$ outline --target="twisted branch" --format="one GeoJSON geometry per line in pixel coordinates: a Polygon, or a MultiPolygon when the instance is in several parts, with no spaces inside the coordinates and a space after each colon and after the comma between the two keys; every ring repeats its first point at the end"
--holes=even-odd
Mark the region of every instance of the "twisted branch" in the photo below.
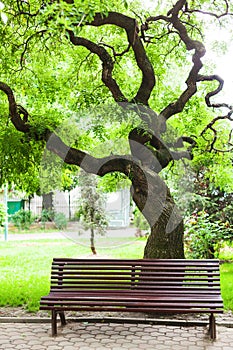
{"type": "Polygon", "coordinates": [[[16,102],[13,91],[12,90],[6,83],[2,82],[0,82],[0,90],[4,92],[7,96],[9,105],[9,112],[10,118],[13,124],[17,130],[22,132],[27,133],[30,131],[30,127],[29,124],[21,118],[19,110],[20,111],[21,110],[16,103],[16,102]]]}
{"type": "Polygon", "coordinates": [[[112,76],[113,69],[114,67],[114,63],[111,57],[105,48],[104,48],[100,45],[98,45],[87,39],[80,37],[75,36],[73,32],[74,31],[68,31],[70,39],[70,40],[74,45],[86,47],[89,51],[95,54],[97,54],[102,62],[102,80],[107,87],[108,87],[112,94],[116,102],[127,102],[126,98],[120,89],[116,81],[112,76]]]}
{"type": "Polygon", "coordinates": [[[135,56],[136,62],[138,66],[142,73],[142,79],[141,84],[135,96],[132,100],[133,102],[148,105],[148,103],[150,96],[155,84],[155,77],[153,68],[144,48],[141,40],[139,34],[140,29],[135,19],[116,12],[109,12],[107,16],[103,18],[102,14],[96,13],[94,18],[92,22],[85,24],[97,27],[109,24],[117,26],[121,28],[125,29],[129,45],[132,47],[135,56]]]}
{"type": "Polygon", "coordinates": [[[190,99],[197,91],[197,87],[198,75],[203,65],[201,59],[205,53],[205,49],[204,45],[200,42],[196,40],[191,39],[184,24],[182,22],[179,17],[179,13],[183,8],[186,3],[186,0],[179,0],[168,13],[167,16],[161,16],[151,17],[147,18],[146,22],[148,23],[157,21],[162,20],[173,25],[177,32],[180,38],[184,43],[188,51],[194,50],[194,53],[192,57],[193,66],[186,81],[187,88],[174,103],[169,104],[166,108],[165,107],[159,115],[163,117],[167,120],[172,116],[178,113],[182,112],[186,104],[190,99]]]}

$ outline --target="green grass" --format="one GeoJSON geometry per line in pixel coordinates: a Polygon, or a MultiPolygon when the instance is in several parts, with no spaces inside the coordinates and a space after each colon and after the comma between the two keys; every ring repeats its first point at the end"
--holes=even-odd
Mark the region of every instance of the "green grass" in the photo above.
{"type": "MultiPolygon", "coordinates": [[[[40,241],[28,241],[6,242],[0,244],[0,268],[1,272],[0,295],[0,305],[18,306],[25,305],[26,308],[30,310],[34,310],[38,309],[39,301],[40,297],[48,292],[49,278],[49,273],[53,256],[66,256],[68,257],[77,254],[77,247],[74,245],[69,243],[58,241],[51,242],[42,240],[40,241]]],[[[80,251],[82,254],[82,250],[80,247],[80,251]]]]}
{"type": "MultiPolygon", "coordinates": [[[[0,242],[0,306],[23,306],[30,311],[37,311],[39,308],[39,303],[41,296],[45,295],[49,292],[50,282],[50,272],[52,259],[55,257],[79,257],[91,255],[90,248],[86,245],[87,241],[81,241],[76,244],[68,239],[36,240],[29,240],[23,241],[16,241],[0,242]]],[[[145,238],[135,239],[127,239],[127,243],[123,245],[123,239],[114,239],[106,238],[98,241],[97,248],[97,252],[100,256],[118,258],[142,258],[144,247],[146,242],[145,238]]],[[[221,266],[221,287],[225,310],[233,310],[233,264],[225,263],[221,266]]],[[[229,253],[226,257],[230,258],[229,253]]]]}
{"type": "Polygon", "coordinates": [[[220,267],[221,283],[221,291],[225,309],[233,311],[233,264],[225,263],[220,267]]]}
{"type": "MultiPolygon", "coordinates": [[[[32,240],[8,242],[0,242],[0,306],[23,306],[30,311],[37,311],[39,307],[39,303],[41,296],[45,295],[49,292],[50,282],[50,274],[51,264],[53,257],[78,257],[91,254],[90,248],[84,245],[76,244],[68,240],[32,240]]],[[[137,240],[128,240],[128,244],[124,245],[120,244],[122,240],[116,239],[112,239],[108,244],[108,248],[106,241],[101,243],[106,247],[103,249],[97,248],[97,253],[100,255],[118,258],[128,257],[137,258],[142,258],[145,240],[141,239],[137,240]]]]}

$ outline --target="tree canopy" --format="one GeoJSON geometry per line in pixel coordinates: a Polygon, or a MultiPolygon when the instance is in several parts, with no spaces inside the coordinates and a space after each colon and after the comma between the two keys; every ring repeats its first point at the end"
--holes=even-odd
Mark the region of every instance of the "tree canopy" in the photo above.
{"type": "Polygon", "coordinates": [[[209,66],[204,64],[205,48],[205,26],[225,25],[231,21],[233,6],[229,0],[213,2],[205,0],[192,1],[179,0],[174,4],[170,1],[159,1],[150,12],[135,2],[91,1],[67,0],[40,1],[28,0],[5,0],[0,3],[1,18],[0,29],[2,39],[1,52],[1,77],[0,88],[2,92],[0,104],[1,116],[1,182],[8,181],[19,185],[27,183],[29,189],[38,187],[38,170],[45,147],[59,157],[65,164],[78,166],[89,172],[102,177],[117,173],[131,182],[132,198],[149,223],[152,230],[145,249],[145,257],[183,257],[183,222],[161,173],[176,161],[191,160],[194,167],[204,161],[210,171],[206,173],[223,187],[233,183],[230,171],[225,172],[225,179],[216,170],[220,163],[222,168],[229,169],[231,165],[232,131],[232,106],[218,101],[216,97],[223,87],[223,81],[209,66]]]}

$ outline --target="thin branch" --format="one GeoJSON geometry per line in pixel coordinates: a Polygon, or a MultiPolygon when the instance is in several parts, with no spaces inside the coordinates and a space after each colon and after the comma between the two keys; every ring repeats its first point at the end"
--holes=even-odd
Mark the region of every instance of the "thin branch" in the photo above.
{"type": "Polygon", "coordinates": [[[28,48],[29,44],[32,39],[38,35],[39,36],[44,36],[42,35],[48,31],[46,30],[40,30],[40,31],[33,34],[29,37],[27,39],[24,43],[23,46],[24,44],[24,49],[20,57],[20,65],[22,69],[23,65],[24,56],[28,48]]]}
{"type": "Polygon", "coordinates": [[[205,15],[210,15],[208,16],[215,17],[217,19],[219,19],[223,17],[231,15],[232,17],[233,15],[233,13],[229,12],[229,2],[226,0],[224,0],[225,4],[225,11],[223,13],[219,14],[214,13],[209,11],[205,11],[197,9],[192,9],[188,8],[188,3],[186,6],[185,12],[192,14],[193,13],[197,13],[205,15]]]}
{"type": "Polygon", "coordinates": [[[111,49],[113,53],[113,56],[116,57],[122,56],[126,53],[129,52],[131,46],[132,45],[128,44],[128,47],[120,53],[118,53],[116,52],[114,47],[108,44],[101,42],[100,41],[100,45],[102,45],[111,49]]]}
{"type": "Polygon", "coordinates": [[[231,111],[230,115],[220,116],[215,117],[202,131],[200,135],[203,136],[207,131],[209,129],[213,130],[213,127],[216,123],[217,122],[220,120],[224,120],[227,119],[232,121],[231,116],[232,112],[233,114],[233,111],[231,111]]]}
{"type": "Polygon", "coordinates": [[[233,130],[232,128],[229,134],[228,143],[228,144],[232,146],[233,146],[231,142],[232,138],[233,130]]]}
{"type": "MultiPolygon", "coordinates": [[[[214,150],[215,151],[220,151],[220,150],[214,147],[216,142],[217,142],[218,137],[218,133],[214,126],[218,121],[223,120],[228,120],[232,121],[233,120],[231,116],[233,112],[233,110],[232,110],[226,115],[222,116],[218,116],[213,119],[202,131],[200,135],[201,136],[207,141],[209,142],[210,146],[209,145],[209,150],[210,152],[214,150]],[[210,129],[213,134],[213,138],[211,142],[205,137],[205,133],[210,129]]],[[[231,130],[229,134],[228,142],[227,144],[231,146],[230,139],[231,141],[232,132],[233,130],[231,130]]],[[[222,150],[222,152],[229,152],[229,150],[222,150]]]]}
{"type": "Polygon", "coordinates": [[[219,83],[217,88],[214,90],[210,92],[205,96],[205,100],[208,107],[220,108],[224,107],[230,109],[231,111],[233,107],[231,105],[224,103],[215,103],[215,104],[210,102],[210,98],[217,94],[223,89],[224,81],[222,78],[217,75],[208,75],[210,76],[199,75],[197,81],[216,81],[219,83]]]}
{"type": "Polygon", "coordinates": [[[212,151],[217,140],[217,131],[211,126],[210,125],[209,129],[212,130],[212,131],[214,135],[214,136],[210,145],[210,153],[212,151]]]}

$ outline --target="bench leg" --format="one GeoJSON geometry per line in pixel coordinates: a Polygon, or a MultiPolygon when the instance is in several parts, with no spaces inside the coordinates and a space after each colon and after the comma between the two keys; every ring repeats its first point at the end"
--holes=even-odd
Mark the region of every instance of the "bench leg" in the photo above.
{"type": "Polygon", "coordinates": [[[210,313],[212,314],[209,317],[209,331],[211,339],[215,340],[216,338],[216,325],[215,318],[214,314],[210,313]]]}
{"type": "Polygon", "coordinates": [[[51,321],[52,325],[51,323],[52,329],[52,336],[56,336],[57,334],[57,314],[56,310],[52,310],[52,317],[51,321]]]}
{"type": "Polygon", "coordinates": [[[61,325],[64,326],[67,324],[66,321],[64,311],[60,311],[62,312],[59,312],[60,319],[61,321],[61,325]]]}

